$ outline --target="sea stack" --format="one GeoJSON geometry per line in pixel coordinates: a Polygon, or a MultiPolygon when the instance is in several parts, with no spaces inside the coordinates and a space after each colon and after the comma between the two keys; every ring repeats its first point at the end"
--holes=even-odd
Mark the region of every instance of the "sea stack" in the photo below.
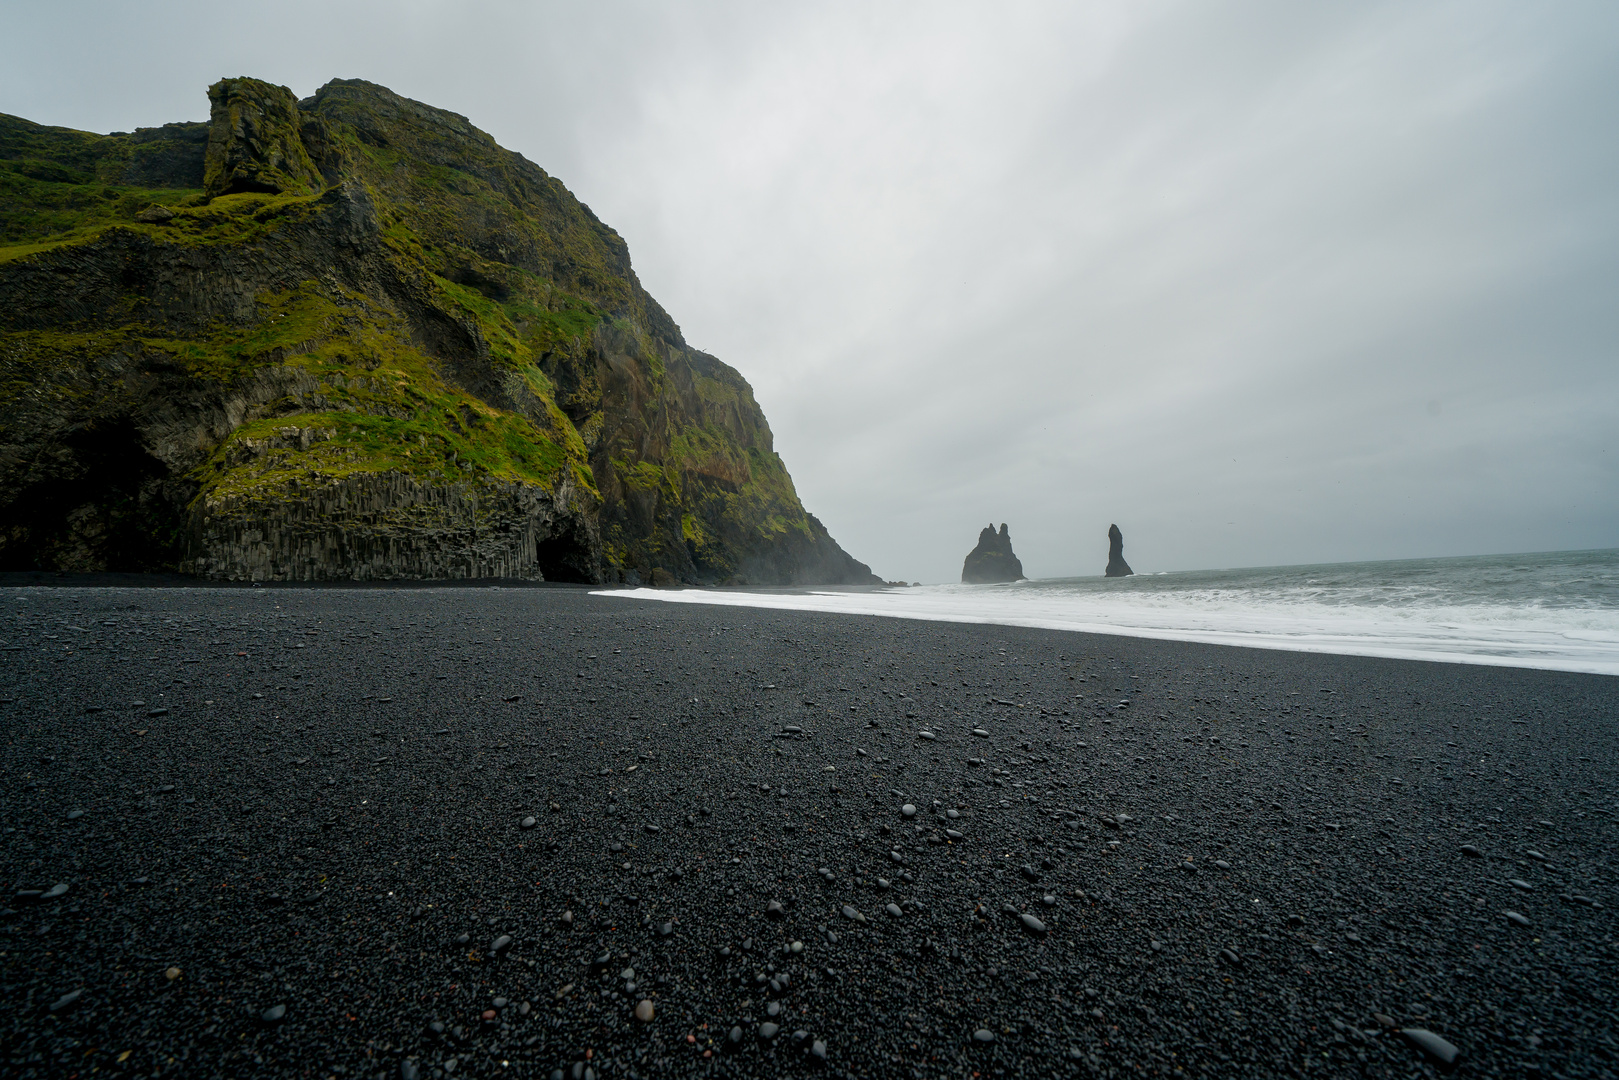
{"type": "Polygon", "coordinates": [[[998,535],[992,523],[982,530],[977,545],[965,559],[961,582],[976,584],[998,583],[1024,580],[1021,563],[1013,551],[1007,525],[1002,522],[998,535]]]}
{"type": "Polygon", "coordinates": [[[1133,576],[1133,571],[1123,557],[1122,552],[1123,543],[1122,534],[1116,524],[1110,524],[1109,533],[1109,557],[1105,573],[1106,577],[1114,577],[1133,576]]]}

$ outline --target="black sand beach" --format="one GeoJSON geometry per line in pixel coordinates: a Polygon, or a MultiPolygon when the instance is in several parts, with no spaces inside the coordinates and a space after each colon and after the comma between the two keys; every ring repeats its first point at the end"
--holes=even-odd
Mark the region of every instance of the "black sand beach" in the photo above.
{"type": "Polygon", "coordinates": [[[1619,679],[1548,672],[1271,652],[1022,629],[648,603],[548,588],[103,589],[4,587],[0,613],[0,866],[0,1067],[10,1077],[140,1076],[463,1077],[855,1076],[859,1077],[1422,1075],[1441,1060],[1396,1029],[1423,1029],[1460,1049],[1459,1076],[1613,1076],[1619,1065],[1614,818],[1619,679]]]}

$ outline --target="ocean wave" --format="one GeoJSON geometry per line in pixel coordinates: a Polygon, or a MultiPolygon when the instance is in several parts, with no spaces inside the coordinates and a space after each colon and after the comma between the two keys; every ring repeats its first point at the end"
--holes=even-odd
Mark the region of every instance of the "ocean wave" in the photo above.
{"type": "Polygon", "coordinates": [[[1619,675],[1619,552],[1582,552],[1158,574],[1122,579],[1083,578],[1028,581],[999,586],[942,585],[870,590],[605,590],[602,595],[639,599],[1029,627],[1301,651],[1512,666],[1619,675]]]}

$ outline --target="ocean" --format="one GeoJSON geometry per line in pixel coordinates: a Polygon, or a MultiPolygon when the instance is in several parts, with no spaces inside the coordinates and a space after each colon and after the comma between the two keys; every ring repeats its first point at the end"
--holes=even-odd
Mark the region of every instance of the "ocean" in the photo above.
{"type": "Polygon", "coordinates": [[[1528,667],[1619,675],[1619,549],[1140,574],[1124,579],[1089,577],[1033,580],[1001,585],[928,585],[905,588],[815,589],[613,589],[601,595],[736,607],[759,607],[1042,628],[1315,652],[1528,667]]]}

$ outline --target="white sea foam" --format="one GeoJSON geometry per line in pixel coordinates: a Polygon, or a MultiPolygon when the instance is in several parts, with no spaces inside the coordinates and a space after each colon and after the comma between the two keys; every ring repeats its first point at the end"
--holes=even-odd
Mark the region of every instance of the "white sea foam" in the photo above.
{"type": "Polygon", "coordinates": [[[1195,572],[1116,579],[1088,578],[1032,581],[996,586],[942,585],[887,589],[827,590],[638,589],[605,591],[601,595],[666,602],[770,608],[971,623],[996,624],[1316,652],[1529,667],[1619,675],[1619,552],[1607,551],[1195,572]]]}

